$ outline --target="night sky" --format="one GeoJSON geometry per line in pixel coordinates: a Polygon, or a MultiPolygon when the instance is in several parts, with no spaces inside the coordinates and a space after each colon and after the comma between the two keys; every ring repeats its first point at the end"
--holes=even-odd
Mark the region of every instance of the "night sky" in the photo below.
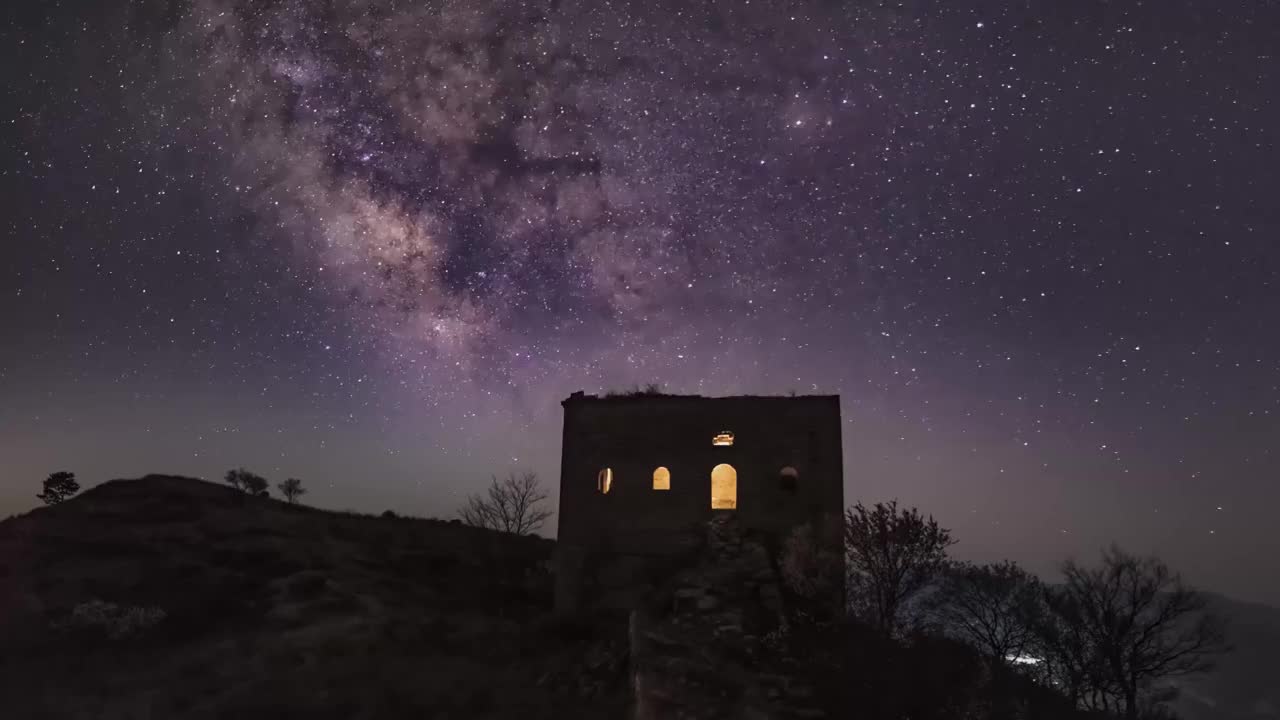
{"type": "Polygon", "coordinates": [[[40,481],[53,470],[74,470],[84,484],[160,471],[218,479],[230,466],[304,480],[312,505],[446,517],[492,474],[529,467],[557,486],[562,399],[575,389],[598,392],[654,382],[682,394],[841,394],[847,500],[899,499],[936,515],[959,539],[955,555],[979,561],[1010,557],[1046,574],[1069,555],[1090,559],[1107,542],[1161,555],[1198,585],[1244,598],[1280,603],[1280,292],[1280,5],[1236,0],[828,3],[540,2],[53,0],[5,4],[0,20],[0,516],[34,507],[40,481]]]}

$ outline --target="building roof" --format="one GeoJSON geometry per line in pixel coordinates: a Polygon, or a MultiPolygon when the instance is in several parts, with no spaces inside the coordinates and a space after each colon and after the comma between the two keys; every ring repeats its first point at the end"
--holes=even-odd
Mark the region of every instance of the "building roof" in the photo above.
{"type": "Polygon", "coordinates": [[[578,391],[571,394],[562,404],[585,402],[602,403],[619,403],[674,400],[679,401],[768,401],[809,402],[820,401],[827,402],[838,401],[840,395],[750,395],[706,396],[694,394],[675,394],[638,389],[633,391],[611,392],[601,396],[578,391]]]}

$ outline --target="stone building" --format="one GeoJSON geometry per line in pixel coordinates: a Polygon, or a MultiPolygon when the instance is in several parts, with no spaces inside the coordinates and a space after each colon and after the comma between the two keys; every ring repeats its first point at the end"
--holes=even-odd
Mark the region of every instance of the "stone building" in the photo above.
{"type": "Polygon", "coordinates": [[[557,608],[567,611],[585,607],[632,608],[647,588],[663,582],[704,540],[708,520],[729,513],[738,527],[781,540],[796,526],[841,513],[844,504],[839,396],[740,396],[716,398],[638,393],[630,395],[600,397],[576,392],[562,403],[564,410],[558,539],[557,608]]]}

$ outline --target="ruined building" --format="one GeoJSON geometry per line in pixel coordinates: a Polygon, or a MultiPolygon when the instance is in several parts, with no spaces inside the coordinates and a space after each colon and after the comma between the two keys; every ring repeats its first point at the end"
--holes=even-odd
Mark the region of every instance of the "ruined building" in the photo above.
{"type": "Polygon", "coordinates": [[[643,592],[678,567],[679,560],[705,538],[708,520],[728,514],[740,528],[782,539],[796,526],[840,513],[844,504],[839,396],[760,397],[756,396],[710,397],[645,394],[600,397],[576,392],[563,402],[564,411],[558,540],[557,607],[563,611],[586,607],[631,607],[643,592]]]}

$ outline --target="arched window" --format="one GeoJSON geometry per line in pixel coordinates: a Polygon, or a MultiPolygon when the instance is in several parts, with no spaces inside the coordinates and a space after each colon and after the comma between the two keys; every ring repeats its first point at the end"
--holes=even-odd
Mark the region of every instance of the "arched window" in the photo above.
{"type": "Polygon", "coordinates": [[[653,474],[653,490],[669,490],[671,475],[669,470],[665,467],[658,467],[653,474]]]}
{"type": "Polygon", "coordinates": [[[798,488],[798,471],[793,466],[786,466],[781,469],[779,474],[781,487],[788,492],[795,492],[798,488]]]}
{"type": "Polygon", "coordinates": [[[599,493],[606,494],[610,491],[613,479],[613,472],[611,468],[606,467],[599,471],[597,478],[597,489],[599,493]]]}
{"type": "Polygon", "coordinates": [[[729,464],[719,464],[712,469],[711,476],[711,509],[736,509],[736,470],[729,464]]]}
{"type": "Polygon", "coordinates": [[[733,446],[734,442],[734,434],[729,431],[723,431],[713,436],[713,446],[733,446]]]}

